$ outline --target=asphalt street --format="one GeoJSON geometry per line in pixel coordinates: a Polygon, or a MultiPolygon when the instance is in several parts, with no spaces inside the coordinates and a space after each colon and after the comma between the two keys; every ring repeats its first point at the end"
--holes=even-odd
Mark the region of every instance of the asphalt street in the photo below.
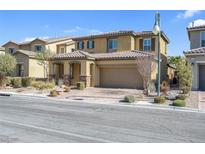
{"type": "Polygon", "coordinates": [[[125,106],[96,104],[90,103],[62,101],[58,101],[40,98],[24,97],[11,96],[11,97],[2,96],[0,99],[0,142],[15,142],[26,143],[53,142],[57,143],[68,142],[66,143],[75,142],[85,143],[100,142],[126,142],[124,143],[136,142],[205,142],[205,113],[175,111],[171,110],[151,109],[140,108],[125,106]]]}

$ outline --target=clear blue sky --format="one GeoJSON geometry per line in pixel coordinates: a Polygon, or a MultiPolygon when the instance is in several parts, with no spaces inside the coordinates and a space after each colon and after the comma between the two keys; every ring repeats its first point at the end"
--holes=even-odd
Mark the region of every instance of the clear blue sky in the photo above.
{"type": "MultiPolygon", "coordinates": [[[[70,36],[74,36],[113,31],[120,30],[133,30],[135,31],[152,30],[154,22],[154,16],[156,11],[0,11],[0,43],[1,45],[9,40],[13,40],[18,42],[31,39],[34,37],[45,37],[70,36]]],[[[159,11],[161,14],[161,26],[162,30],[166,33],[170,40],[169,48],[169,55],[180,55],[185,50],[189,48],[189,43],[186,28],[191,21],[198,19],[203,19],[204,11],[159,11]]]]}

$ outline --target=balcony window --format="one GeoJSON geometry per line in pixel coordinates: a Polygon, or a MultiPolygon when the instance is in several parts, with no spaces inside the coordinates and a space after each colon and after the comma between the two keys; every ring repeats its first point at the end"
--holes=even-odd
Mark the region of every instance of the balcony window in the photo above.
{"type": "Polygon", "coordinates": [[[205,47],[205,32],[201,32],[201,47],[205,47]]]}
{"type": "Polygon", "coordinates": [[[143,41],[143,50],[146,51],[151,51],[151,39],[149,38],[145,39],[143,41]]]}
{"type": "Polygon", "coordinates": [[[93,49],[94,47],[94,41],[90,40],[88,41],[87,42],[87,48],[89,49],[93,49]]]}
{"type": "Polygon", "coordinates": [[[9,48],[8,50],[10,54],[13,54],[15,52],[15,48],[9,48]]]}
{"type": "Polygon", "coordinates": [[[43,52],[44,49],[42,45],[35,45],[35,51],[38,52],[43,52]]]}
{"type": "Polygon", "coordinates": [[[109,49],[113,50],[117,49],[117,39],[109,39],[108,42],[108,49],[111,50],[109,49]]]}
{"type": "Polygon", "coordinates": [[[79,41],[77,44],[77,49],[84,49],[84,42],[83,41],[79,41]]]}

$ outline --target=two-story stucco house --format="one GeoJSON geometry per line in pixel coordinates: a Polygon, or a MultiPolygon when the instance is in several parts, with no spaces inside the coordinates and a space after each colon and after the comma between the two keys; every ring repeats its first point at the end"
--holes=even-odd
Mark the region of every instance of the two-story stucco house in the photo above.
{"type": "Polygon", "coordinates": [[[49,50],[54,53],[57,54],[63,53],[70,52],[75,49],[75,44],[70,37],[62,37],[60,38],[53,38],[45,39],[37,38],[31,41],[30,41],[19,43],[12,41],[7,42],[2,46],[4,47],[6,52],[11,54],[15,57],[17,61],[17,65],[16,70],[13,75],[14,76],[34,77],[37,78],[47,78],[47,75],[43,66],[41,65],[40,65],[39,61],[36,57],[37,53],[44,52],[45,50],[49,50]]]}
{"type": "MultiPolygon", "coordinates": [[[[54,78],[63,78],[69,81],[74,85],[80,81],[84,81],[87,87],[93,86],[123,88],[143,88],[143,80],[137,69],[136,62],[136,57],[148,54],[156,54],[158,49],[157,36],[150,31],[137,32],[131,31],[117,31],[115,32],[110,32],[96,35],[92,35],[73,38],[75,42],[75,51],[73,52],[62,54],[57,55],[50,63],[50,76],[54,78]]],[[[162,33],[160,41],[161,46],[160,50],[162,59],[162,79],[166,78],[167,72],[167,45],[169,42],[169,40],[163,31],[162,33]]],[[[151,76],[152,80],[155,80],[157,75],[155,70],[151,76]]]]}
{"type": "Polygon", "coordinates": [[[193,76],[192,89],[195,90],[205,90],[205,25],[197,26],[194,25],[194,21],[192,26],[187,28],[188,35],[190,42],[190,50],[184,52],[185,55],[191,63],[192,65],[193,76]]]}

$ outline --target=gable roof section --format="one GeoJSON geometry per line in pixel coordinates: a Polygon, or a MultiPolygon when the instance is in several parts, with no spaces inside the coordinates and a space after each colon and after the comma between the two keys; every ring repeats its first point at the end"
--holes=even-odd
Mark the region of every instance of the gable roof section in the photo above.
{"type": "MultiPolygon", "coordinates": [[[[96,38],[109,37],[123,36],[125,35],[140,36],[154,36],[154,33],[152,31],[148,31],[136,32],[129,30],[125,31],[126,30],[122,31],[116,31],[105,33],[93,35],[84,36],[72,38],[75,41],[77,41],[85,39],[92,39],[96,38]]],[[[162,37],[167,41],[168,44],[170,42],[168,38],[164,32],[162,30],[161,33],[162,37]]]]}
{"type": "Polygon", "coordinates": [[[91,54],[87,52],[83,51],[76,51],[68,53],[56,55],[54,59],[66,59],[70,60],[75,59],[84,59],[101,60],[133,60],[137,58],[137,57],[148,56],[153,56],[153,54],[146,52],[135,50],[131,50],[133,51],[114,52],[110,53],[95,53],[91,54]]]}
{"type": "MultiPolygon", "coordinates": [[[[144,31],[140,32],[136,32],[136,36],[155,36],[155,34],[151,31],[144,31]]],[[[162,31],[161,32],[161,36],[165,39],[167,43],[170,43],[170,41],[166,34],[162,31]]]]}
{"type": "Polygon", "coordinates": [[[205,55],[205,47],[200,47],[202,48],[198,48],[190,50],[189,50],[183,53],[187,56],[192,55],[205,55]]]}
{"type": "Polygon", "coordinates": [[[135,37],[135,32],[130,30],[124,30],[122,31],[116,31],[108,32],[100,34],[90,35],[77,37],[71,38],[75,41],[76,41],[84,39],[91,39],[95,38],[108,37],[120,36],[127,35],[134,35],[135,37]]]}
{"type": "Polygon", "coordinates": [[[18,43],[14,41],[11,41],[7,42],[3,45],[1,46],[4,46],[9,43],[13,43],[17,45],[26,45],[31,43],[36,40],[39,40],[44,42],[48,44],[54,43],[62,41],[65,41],[71,39],[71,37],[66,37],[68,36],[64,37],[60,37],[52,38],[44,39],[40,38],[36,38],[30,41],[26,41],[24,42],[18,43]]]}
{"type": "Polygon", "coordinates": [[[204,31],[205,29],[205,25],[202,25],[198,26],[194,26],[185,28],[187,29],[189,40],[190,38],[190,32],[197,31],[204,31]]]}
{"type": "Polygon", "coordinates": [[[36,52],[25,50],[16,50],[16,51],[13,55],[17,54],[18,53],[24,54],[25,55],[29,57],[33,57],[33,58],[38,54],[36,52]]]}
{"type": "Polygon", "coordinates": [[[17,45],[18,45],[18,43],[14,41],[9,41],[7,42],[1,46],[3,47],[10,43],[17,45]]]}

